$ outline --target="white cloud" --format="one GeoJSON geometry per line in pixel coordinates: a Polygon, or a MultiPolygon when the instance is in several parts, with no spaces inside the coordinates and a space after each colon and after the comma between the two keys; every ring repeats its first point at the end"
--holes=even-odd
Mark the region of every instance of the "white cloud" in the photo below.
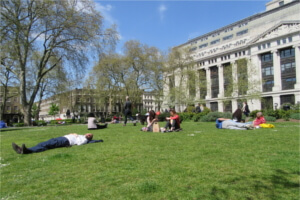
{"type": "Polygon", "coordinates": [[[161,22],[164,18],[164,13],[166,12],[167,8],[164,4],[162,4],[158,7],[158,11],[160,16],[161,22]]]}
{"type": "Polygon", "coordinates": [[[112,16],[110,12],[111,12],[113,8],[110,4],[105,5],[99,4],[101,3],[96,2],[96,7],[95,9],[99,11],[104,18],[105,22],[107,22],[109,25],[116,24],[117,19],[116,21],[112,16]]]}

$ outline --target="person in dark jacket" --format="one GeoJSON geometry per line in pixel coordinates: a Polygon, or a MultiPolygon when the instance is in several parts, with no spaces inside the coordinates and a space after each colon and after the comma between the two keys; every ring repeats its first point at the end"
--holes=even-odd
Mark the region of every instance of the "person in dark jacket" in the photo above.
{"type": "Polygon", "coordinates": [[[124,113],[125,117],[123,126],[126,126],[128,117],[133,121],[131,107],[132,109],[132,106],[131,101],[130,101],[128,96],[126,96],[126,100],[124,106],[124,113]]]}

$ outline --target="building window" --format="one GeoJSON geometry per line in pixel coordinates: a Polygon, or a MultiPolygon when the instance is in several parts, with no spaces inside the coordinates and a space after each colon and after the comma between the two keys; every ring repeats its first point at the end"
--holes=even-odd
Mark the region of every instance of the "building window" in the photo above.
{"type": "Polygon", "coordinates": [[[295,62],[293,62],[289,63],[281,64],[281,72],[282,74],[287,73],[295,73],[295,62]]]}
{"type": "Polygon", "coordinates": [[[199,70],[199,79],[200,85],[199,83],[200,91],[200,99],[205,99],[205,98],[207,94],[207,87],[206,74],[206,70],[202,69],[203,70],[199,70]]]}
{"type": "Polygon", "coordinates": [[[274,81],[272,80],[264,80],[263,87],[263,92],[268,92],[272,91],[272,89],[274,85],[274,81]]]}
{"type": "Polygon", "coordinates": [[[261,61],[264,62],[268,62],[273,61],[273,54],[269,53],[261,55],[261,61]]]}
{"type": "Polygon", "coordinates": [[[218,40],[215,40],[210,43],[211,45],[216,44],[220,42],[220,39],[216,39],[218,40]]]}
{"type": "Polygon", "coordinates": [[[208,43],[206,43],[199,46],[200,50],[202,48],[204,48],[208,46],[208,43]]]}
{"type": "Polygon", "coordinates": [[[273,76],[274,75],[273,70],[273,66],[269,66],[269,67],[262,68],[262,76],[264,77],[269,76],[273,76]]]}
{"type": "Polygon", "coordinates": [[[9,106],[7,106],[7,110],[6,108],[7,112],[9,112],[11,111],[11,107],[9,106]]]}
{"type": "Polygon", "coordinates": [[[194,48],[190,48],[189,51],[191,52],[196,50],[198,48],[196,47],[192,47],[194,48]]]}
{"type": "Polygon", "coordinates": [[[292,37],[290,37],[288,38],[289,42],[292,42],[292,37]]]}
{"type": "Polygon", "coordinates": [[[294,77],[288,77],[286,78],[282,78],[282,90],[293,89],[294,89],[294,85],[296,82],[296,78],[294,77]]]}
{"type": "Polygon", "coordinates": [[[261,108],[264,109],[269,109],[267,110],[272,109],[273,109],[273,99],[270,95],[270,97],[263,97],[261,100],[261,108]]]}
{"type": "Polygon", "coordinates": [[[280,54],[281,58],[294,57],[295,55],[295,49],[293,48],[290,48],[282,50],[281,49],[280,54]]]}
{"type": "Polygon", "coordinates": [[[281,105],[285,103],[295,104],[295,95],[283,95],[281,96],[280,97],[280,103],[281,105]]]}
{"type": "Polygon", "coordinates": [[[18,109],[18,107],[16,106],[14,106],[14,112],[17,113],[18,109]]]}
{"type": "Polygon", "coordinates": [[[218,111],[218,103],[216,102],[212,102],[211,101],[210,106],[211,111],[216,112],[214,111],[218,111]]]}
{"type": "Polygon", "coordinates": [[[245,34],[248,33],[248,29],[242,31],[240,31],[236,33],[236,36],[240,36],[245,34]]]}
{"type": "Polygon", "coordinates": [[[284,5],[284,1],[280,1],[279,4],[279,6],[283,6],[284,5]]]}
{"type": "Polygon", "coordinates": [[[231,35],[230,35],[223,37],[223,40],[227,40],[233,38],[233,34],[231,35]]]}
{"type": "Polygon", "coordinates": [[[211,97],[213,98],[217,98],[219,93],[219,82],[218,71],[218,67],[214,66],[216,67],[212,67],[210,68],[211,72],[211,97]]]}

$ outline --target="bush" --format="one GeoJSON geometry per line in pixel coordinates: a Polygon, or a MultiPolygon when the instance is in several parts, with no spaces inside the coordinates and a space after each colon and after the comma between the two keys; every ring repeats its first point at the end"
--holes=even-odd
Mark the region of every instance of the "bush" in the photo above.
{"type": "Polygon", "coordinates": [[[178,115],[179,115],[181,120],[185,121],[189,121],[192,120],[192,119],[195,114],[196,113],[189,112],[186,112],[182,113],[178,113],[178,115]]]}
{"type": "MultiPolygon", "coordinates": [[[[263,112],[261,110],[252,110],[254,111],[250,112],[249,116],[252,118],[256,118],[256,114],[259,112],[263,112]]],[[[263,114],[264,114],[265,113],[263,113],[263,114]]]]}
{"type": "Polygon", "coordinates": [[[300,113],[292,113],[290,116],[291,119],[295,119],[300,120],[300,113]]]}
{"type": "Polygon", "coordinates": [[[211,112],[201,118],[201,121],[204,122],[213,122],[218,118],[227,118],[231,119],[232,115],[231,113],[227,112],[224,113],[220,112],[211,112]]]}
{"type": "Polygon", "coordinates": [[[162,112],[159,116],[158,114],[158,119],[160,122],[165,121],[165,118],[170,116],[170,114],[165,112],[163,114],[162,112]]]}
{"type": "Polygon", "coordinates": [[[13,125],[12,123],[13,127],[23,127],[24,125],[24,123],[13,123],[13,125]]]}
{"type": "Polygon", "coordinates": [[[202,117],[206,115],[204,112],[202,112],[200,113],[194,114],[193,118],[192,119],[194,122],[198,122],[202,117]]]}
{"type": "Polygon", "coordinates": [[[43,120],[37,120],[36,122],[35,120],[36,126],[45,126],[48,124],[43,120]]]}
{"type": "Polygon", "coordinates": [[[276,118],[272,116],[265,116],[266,121],[269,122],[275,122],[276,120],[276,118]]]}

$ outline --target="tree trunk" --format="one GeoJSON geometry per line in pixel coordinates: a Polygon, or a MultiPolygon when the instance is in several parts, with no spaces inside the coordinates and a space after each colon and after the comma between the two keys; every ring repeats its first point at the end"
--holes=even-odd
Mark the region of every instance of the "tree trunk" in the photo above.
{"type": "Polygon", "coordinates": [[[22,112],[24,116],[24,125],[27,126],[31,126],[32,124],[32,119],[31,121],[32,116],[31,111],[31,106],[27,105],[25,106],[23,106],[22,111],[22,112]]]}

